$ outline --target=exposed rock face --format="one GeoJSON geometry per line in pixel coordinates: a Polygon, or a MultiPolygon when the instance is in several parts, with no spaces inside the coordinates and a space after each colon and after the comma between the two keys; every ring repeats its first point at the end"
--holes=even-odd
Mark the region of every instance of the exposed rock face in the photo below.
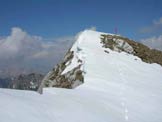
{"type": "Polygon", "coordinates": [[[82,83],[83,81],[82,71],[80,70],[80,66],[77,67],[70,71],[62,75],[58,75],[53,81],[52,84],[51,82],[52,87],[56,87],[67,88],[74,88],[82,83]]]}
{"type": "Polygon", "coordinates": [[[79,59],[78,58],[78,63],[80,63],[77,67],[75,67],[71,70],[67,72],[63,73],[63,72],[67,66],[71,64],[71,62],[74,57],[74,52],[69,50],[66,54],[62,62],[59,64],[51,71],[46,75],[42,81],[42,84],[41,84],[39,89],[38,90],[39,94],[40,93],[42,92],[42,88],[45,87],[53,87],[66,88],[71,89],[76,87],[84,82],[83,71],[81,70],[81,66],[82,64],[79,62],[83,62],[79,59]]]}
{"type": "Polygon", "coordinates": [[[112,49],[112,50],[120,52],[123,51],[134,55],[137,56],[143,60],[144,62],[149,63],[157,63],[161,65],[162,65],[162,52],[158,50],[148,48],[148,47],[140,43],[134,41],[127,38],[115,35],[108,35],[105,34],[101,35],[101,42],[103,45],[103,47],[112,49]]]}
{"type": "Polygon", "coordinates": [[[125,41],[119,38],[117,37],[119,36],[105,35],[101,35],[101,43],[103,43],[103,45],[105,48],[109,48],[115,51],[120,52],[122,51],[132,54],[134,53],[134,50],[130,44],[125,41]]]}

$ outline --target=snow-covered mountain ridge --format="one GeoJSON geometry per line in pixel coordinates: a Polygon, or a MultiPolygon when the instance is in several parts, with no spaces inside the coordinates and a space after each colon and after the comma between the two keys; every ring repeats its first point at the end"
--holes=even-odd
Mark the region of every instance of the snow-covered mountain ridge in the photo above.
{"type": "MultiPolygon", "coordinates": [[[[77,122],[75,121],[84,122],[162,122],[162,74],[162,67],[158,64],[154,63],[150,64],[143,61],[138,57],[131,54],[131,53],[135,53],[134,47],[132,52],[127,53],[119,50],[115,51],[109,48],[104,48],[101,42],[101,35],[107,33],[102,33],[94,31],[84,30],[78,37],[75,43],[63,60],[64,64],[57,69],[55,68],[60,76],[65,75],[65,79],[77,83],[84,82],[83,84],[73,89],[62,89],[53,87],[51,88],[44,88],[43,94],[41,95],[31,91],[24,91],[0,89],[0,121],[5,122],[15,122],[19,121],[24,122],[69,122],[77,122]],[[80,72],[80,78],[75,77],[76,72],[80,72]],[[78,67],[78,70],[73,70],[78,67]],[[74,71],[75,73],[69,73],[74,71]]],[[[53,79],[49,82],[48,86],[55,86],[55,80],[62,81],[58,79],[62,77],[55,78],[58,75],[54,75],[53,79]]],[[[43,86],[53,72],[52,70],[44,79],[43,86]]],[[[130,50],[132,45],[126,45],[130,48],[126,48],[130,50]]]]}
{"type": "MultiPolygon", "coordinates": [[[[98,48],[94,47],[94,49],[89,51],[92,52],[96,52],[94,51],[100,49],[104,52],[108,53],[111,52],[107,50],[110,50],[115,51],[120,53],[125,51],[127,56],[129,54],[134,55],[138,57],[134,57],[134,60],[141,60],[147,63],[157,63],[162,65],[162,52],[157,50],[153,50],[142,44],[129,39],[118,35],[102,33],[89,30],[86,30],[80,33],[76,38],[76,41],[72,47],[66,54],[62,62],[56,66],[53,70],[49,72],[42,82],[42,84],[40,87],[39,91],[41,91],[42,87],[53,87],[70,88],[74,88],[83,83],[84,81],[84,75],[86,71],[84,71],[84,67],[86,59],[86,52],[84,48],[85,48],[90,45],[92,46],[98,44],[98,48]],[[97,35],[96,37],[94,36],[97,35]]],[[[119,55],[122,56],[122,55],[123,54],[119,55]]],[[[98,65],[97,62],[96,65],[98,65]]]]}

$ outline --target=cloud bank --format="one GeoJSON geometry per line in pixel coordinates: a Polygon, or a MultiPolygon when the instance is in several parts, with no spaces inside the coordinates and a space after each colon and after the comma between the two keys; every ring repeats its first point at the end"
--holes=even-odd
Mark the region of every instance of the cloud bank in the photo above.
{"type": "Polygon", "coordinates": [[[15,27],[11,29],[11,34],[8,36],[4,38],[0,38],[0,73],[2,74],[6,74],[7,73],[12,75],[16,75],[21,73],[36,72],[45,73],[58,63],[64,55],[68,48],[70,48],[72,44],[74,41],[74,37],[63,37],[58,39],[54,39],[48,40],[42,38],[42,37],[30,35],[28,33],[17,27],[15,27]]]}
{"type": "Polygon", "coordinates": [[[146,38],[148,39],[142,39],[141,42],[151,48],[161,50],[162,52],[162,35],[161,35],[157,37],[146,38]]]}

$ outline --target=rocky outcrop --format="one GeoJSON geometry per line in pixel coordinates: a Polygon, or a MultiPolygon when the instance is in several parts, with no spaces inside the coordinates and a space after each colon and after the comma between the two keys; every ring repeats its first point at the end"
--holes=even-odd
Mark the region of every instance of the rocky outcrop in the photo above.
{"type": "Polygon", "coordinates": [[[83,62],[79,59],[78,58],[78,63],[79,65],[75,67],[71,70],[64,73],[62,72],[71,64],[73,57],[74,59],[74,51],[70,51],[70,49],[66,54],[64,58],[61,63],[60,63],[51,71],[46,75],[42,81],[42,84],[41,84],[39,89],[38,90],[39,93],[42,93],[42,88],[45,87],[51,87],[66,88],[70,89],[74,88],[78,86],[84,82],[83,71],[81,69],[82,64],[80,63],[83,62]]]}
{"type": "Polygon", "coordinates": [[[101,43],[103,43],[103,47],[107,48],[111,48],[109,49],[119,52],[123,51],[128,53],[133,54],[134,52],[134,50],[132,46],[128,43],[122,39],[118,38],[118,36],[108,35],[101,35],[101,43]]]}
{"type": "Polygon", "coordinates": [[[156,63],[162,65],[162,52],[158,50],[152,49],[151,49],[148,47],[142,44],[129,39],[121,36],[115,35],[108,35],[104,34],[102,35],[101,36],[101,42],[105,48],[110,48],[112,50],[120,52],[123,51],[134,55],[137,56],[143,60],[144,62],[149,63],[156,63]]]}
{"type": "Polygon", "coordinates": [[[82,71],[80,69],[80,64],[79,66],[68,72],[62,75],[57,75],[55,79],[53,80],[51,80],[51,84],[49,84],[53,87],[68,88],[74,88],[79,85],[82,84],[83,80],[82,71]]]}

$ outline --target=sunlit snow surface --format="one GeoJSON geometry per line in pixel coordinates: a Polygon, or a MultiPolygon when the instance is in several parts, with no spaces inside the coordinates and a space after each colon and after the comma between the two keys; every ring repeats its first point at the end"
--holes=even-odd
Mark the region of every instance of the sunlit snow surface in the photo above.
{"type": "MultiPolygon", "coordinates": [[[[43,95],[39,95],[38,93],[30,91],[8,90],[4,89],[0,89],[0,122],[162,122],[162,67],[157,64],[148,64],[143,62],[137,57],[124,53],[125,52],[120,53],[112,51],[107,49],[110,53],[109,54],[104,52],[104,49],[100,43],[100,34],[102,33],[87,30],[81,33],[72,49],[75,53],[75,57],[76,55],[80,57],[84,60],[84,64],[82,68],[85,72],[84,77],[85,79],[84,84],[72,90],[56,88],[50,88],[44,89],[43,95]],[[80,47],[79,51],[75,50],[80,47]]],[[[77,65],[76,62],[74,65],[72,64],[67,67],[66,71],[77,65]]]]}

